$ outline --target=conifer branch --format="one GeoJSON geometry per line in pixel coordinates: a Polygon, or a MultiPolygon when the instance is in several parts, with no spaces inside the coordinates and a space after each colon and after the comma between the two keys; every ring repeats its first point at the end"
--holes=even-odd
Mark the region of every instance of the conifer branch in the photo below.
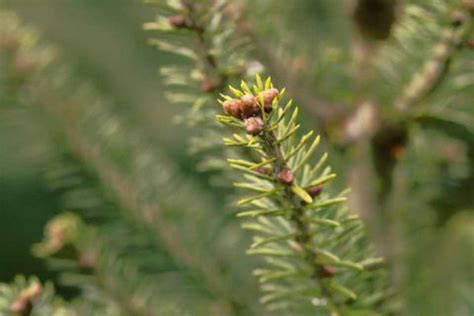
{"type": "Polygon", "coordinates": [[[407,111],[427,97],[440,85],[449,72],[449,65],[456,52],[461,48],[463,43],[468,39],[471,32],[472,19],[474,12],[474,3],[469,0],[463,2],[460,8],[454,11],[450,19],[450,25],[445,28],[442,32],[439,41],[434,47],[431,55],[422,66],[419,72],[416,73],[398,98],[394,102],[395,108],[400,111],[407,111]]]}
{"type": "MultiPolygon", "coordinates": [[[[168,18],[171,27],[177,30],[182,30],[184,29],[194,34],[196,38],[197,44],[194,50],[197,57],[197,62],[204,74],[204,78],[201,84],[201,91],[209,93],[213,92],[216,88],[225,86],[228,79],[217,59],[212,52],[213,45],[208,38],[210,31],[207,26],[202,20],[202,14],[209,14],[209,12],[202,12],[211,9],[206,7],[207,3],[197,3],[193,1],[182,0],[178,2],[179,4],[179,15],[173,16],[168,18]]],[[[149,23],[145,25],[145,29],[153,29],[153,24],[149,23]]],[[[149,42],[153,44],[153,39],[149,42]]]]}
{"type": "Polygon", "coordinates": [[[195,1],[180,0],[166,2],[144,1],[159,8],[160,13],[155,22],[145,23],[144,30],[157,31],[161,37],[150,39],[149,43],[164,51],[187,57],[192,63],[191,70],[186,67],[162,67],[161,71],[166,81],[170,85],[188,89],[188,91],[179,88],[177,93],[168,93],[169,100],[174,103],[191,103],[193,107],[190,114],[186,119],[187,124],[199,121],[206,122],[205,117],[200,115],[200,113],[215,109],[211,101],[234,79],[242,77],[249,70],[245,60],[246,40],[237,38],[234,34],[234,23],[231,16],[226,13],[228,1],[213,1],[201,0],[195,1]],[[196,87],[201,91],[196,94],[196,87]]]}
{"type": "Polygon", "coordinates": [[[243,81],[240,89],[229,87],[234,97],[223,95],[221,101],[226,116],[217,116],[218,121],[240,131],[245,131],[246,135],[234,134],[232,138],[224,138],[226,145],[247,148],[253,151],[261,161],[229,160],[231,166],[245,172],[244,178],[246,182],[236,184],[237,187],[258,192],[239,201],[239,205],[251,205],[252,209],[240,213],[240,217],[256,218],[253,222],[245,223],[242,227],[256,232],[255,241],[247,253],[264,256],[272,268],[256,271],[266,295],[260,300],[272,309],[294,309],[297,302],[316,305],[329,311],[334,315],[344,315],[358,299],[358,295],[341,282],[354,272],[354,279],[367,272],[359,261],[372,253],[364,245],[360,247],[356,256],[352,260],[344,257],[353,255],[343,244],[348,236],[352,242],[363,237],[358,220],[343,207],[346,198],[341,195],[331,197],[322,191],[334,177],[329,167],[322,169],[327,156],[322,156],[317,164],[311,166],[310,161],[319,144],[319,138],[309,133],[299,139],[296,135],[299,125],[297,121],[298,109],[294,108],[290,100],[284,108],[279,105],[284,93],[274,88],[270,78],[264,83],[258,75],[256,84],[251,88],[243,81]]]}
{"type": "Polygon", "coordinates": [[[98,263],[99,259],[98,248],[100,237],[92,226],[87,225],[74,213],[67,212],[57,216],[49,221],[45,229],[44,239],[41,243],[34,245],[33,250],[36,255],[49,261],[53,262],[56,260],[70,260],[76,267],[81,278],[91,282],[88,286],[94,285],[100,291],[105,293],[105,297],[111,300],[115,306],[119,306],[120,311],[130,315],[145,316],[154,315],[138,304],[138,301],[117,284],[118,282],[112,279],[110,271],[106,271],[109,275],[105,275],[103,270],[98,263]]]}

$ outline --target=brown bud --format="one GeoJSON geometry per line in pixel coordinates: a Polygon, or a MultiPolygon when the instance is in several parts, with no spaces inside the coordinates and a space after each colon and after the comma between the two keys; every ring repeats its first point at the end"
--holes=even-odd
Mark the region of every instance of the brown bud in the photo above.
{"type": "Polygon", "coordinates": [[[262,92],[263,99],[264,103],[264,108],[266,112],[270,112],[272,110],[272,106],[273,102],[275,99],[279,94],[279,90],[275,88],[271,88],[262,92]]]}
{"type": "Polygon", "coordinates": [[[263,175],[269,175],[271,174],[271,170],[268,168],[263,167],[259,167],[255,169],[255,172],[259,173],[263,175]]]}
{"type": "Polygon", "coordinates": [[[323,187],[321,186],[314,186],[316,187],[312,187],[308,189],[307,188],[307,193],[313,198],[318,197],[321,193],[323,189],[323,187]]]}
{"type": "Polygon", "coordinates": [[[176,15],[178,16],[172,16],[168,18],[169,23],[176,28],[185,28],[189,26],[185,17],[181,15],[176,15]]]}
{"type": "Polygon", "coordinates": [[[322,265],[319,272],[319,276],[322,278],[329,278],[333,277],[336,273],[336,269],[333,268],[333,267],[322,265]]]}
{"type": "Polygon", "coordinates": [[[261,133],[263,129],[264,125],[263,120],[259,117],[251,117],[245,120],[245,124],[246,132],[251,135],[257,135],[261,133]]]}
{"type": "Polygon", "coordinates": [[[291,169],[287,168],[284,168],[278,175],[278,180],[283,184],[287,185],[291,185],[292,184],[294,179],[291,169]]]}
{"type": "Polygon", "coordinates": [[[209,79],[205,78],[201,83],[200,86],[201,91],[206,92],[204,93],[209,93],[214,92],[217,86],[213,79],[209,79]]]}
{"type": "Polygon", "coordinates": [[[227,115],[232,116],[239,119],[242,117],[241,108],[241,101],[239,100],[228,100],[223,103],[223,107],[224,111],[227,115]]]}
{"type": "Polygon", "coordinates": [[[258,113],[259,109],[258,104],[256,98],[252,95],[245,95],[241,97],[242,105],[242,113],[244,117],[249,117],[258,113]]]}

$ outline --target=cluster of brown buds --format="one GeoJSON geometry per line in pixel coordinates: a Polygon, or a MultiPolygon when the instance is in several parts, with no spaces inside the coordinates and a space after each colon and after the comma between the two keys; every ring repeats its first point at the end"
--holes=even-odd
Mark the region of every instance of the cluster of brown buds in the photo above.
{"type": "Polygon", "coordinates": [[[179,15],[175,15],[177,16],[172,16],[168,18],[168,22],[174,27],[178,29],[188,28],[189,27],[189,23],[185,16],[179,15]]]}
{"type": "Polygon", "coordinates": [[[261,115],[262,109],[268,113],[272,111],[273,101],[279,96],[279,89],[274,88],[263,91],[257,96],[246,94],[239,99],[228,100],[223,103],[223,107],[225,114],[235,118],[244,120],[247,133],[251,135],[259,135],[263,129],[264,125],[261,115]],[[261,101],[260,105],[259,99],[261,101]]]}
{"type": "Polygon", "coordinates": [[[10,307],[10,312],[18,314],[25,315],[29,314],[32,308],[32,300],[37,297],[41,296],[43,289],[40,283],[35,281],[27,288],[21,291],[20,295],[17,299],[10,307]]]}

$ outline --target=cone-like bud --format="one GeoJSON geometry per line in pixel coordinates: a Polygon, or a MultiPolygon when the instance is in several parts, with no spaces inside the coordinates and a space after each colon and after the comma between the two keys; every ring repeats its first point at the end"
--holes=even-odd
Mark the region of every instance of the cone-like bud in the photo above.
{"type": "Polygon", "coordinates": [[[242,115],[245,117],[249,117],[254,115],[258,113],[259,109],[258,104],[256,98],[252,95],[245,95],[241,97],[242,105],[242,115]]]}
{"type": "Polygon", "coordinates": [[[264,125],[263,120],[259,117],[251,117],[245,120],[245,124],[246,132],[251,135],[255,135],[253,136],[260,134],[263,130],[264,125]]]}
{"type": "Polygon", "coordinates": [[[256,172],[261,174],[264,175],[269,175],[271,174],[271,170],[268,168],[263,167],[259,167],[255,169],[256,172]]]}
{"type": "Polygon", "coordinates": [[[172,16],[168,18],[169,23],[176,28],[184,28],[188,27],[187,21],[185,17],[181,15],[176,15],[178,16],[172,16]]]}
{"type": "Polygon", "coordinates": [[[240,100],[228,100],[223,103],[223,108],[226,115],[232,116],[239,119],[242,117],[241,107],[242,101],[240,100]]]}
{"type": "Polygon", "coordinates": [[[278,175],[278,179],[280,182],[281,183],[286,185],[290,185],[292,184],[294,179],[291,169],[287,168],[284,168],[278,175]]]}
{"type": "Polygon", "coordinates": [[[272,110],[272,106],[273,102],[278,95],[279,95],[279,90],[275,88],[271,88],[262,92],[261,94],[263,98],[264,104],[264,109],[266,112],[270,112],[272,110]]]}
{"type": "Polygon", "coordinates": [[[206,93],[209,93],[214,92],[217,86],[214,80],[206,78],[206,79],[203,80],[200,85],[200,90],[206,93]]]}
{"type": "Polygon", "coordinates": [[[322,265],[319,272],[319,276],[322,278],[330,278],[334,276],[336,274],[336,270],[332,267],[323,265],[323,267],[322,265]]]}
{"type": "Polygon", "coordinates": [[[323,187],[321,186],[314,186],[316,187],[312,187],[308,189],[307,188],[307,192],[313,199],[319,196],[321,193],[323,189],[323,187]]]}

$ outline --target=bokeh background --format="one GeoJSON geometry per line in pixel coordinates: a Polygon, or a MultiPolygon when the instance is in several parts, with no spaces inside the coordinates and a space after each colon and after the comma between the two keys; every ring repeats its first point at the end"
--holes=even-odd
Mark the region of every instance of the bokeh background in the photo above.
{"type": "MultiPolygon", "coordinates": [[[[158,73],[159,64],[168,61],[172,58],[147,45],[147,35],[142,29],[142,23],[152,18],[153,12],[139,1],[121,0],[53,0],[49,1],[25,0],[16,0],[9,3],[28,23],[39,28],[45,38],[56,44],[67,61],[73,65],[77,72],[97,87],[107,96],[113,96],[116,110],[122,112],[143,134],[150,144],[161,148],[175,158],[186,169],[193,170],[185,149],[185,131],[173,124],[172,117],[180,110],[169,106],[165,101],[158,73]]],[[[42,261],[31,256],[31,244],[41,241],[44,224],[59,210],[57,199],[44,185],[43,176],[44,168],[49,162],[47,132],[40,127],[21,123],[20,116],[9,120],[0,120],[0,212],[1,216],[0,227],[3,242],[0,247],[0,281],[10,281],[15,274],[33,274],[48,276],[42,261]]]]}

